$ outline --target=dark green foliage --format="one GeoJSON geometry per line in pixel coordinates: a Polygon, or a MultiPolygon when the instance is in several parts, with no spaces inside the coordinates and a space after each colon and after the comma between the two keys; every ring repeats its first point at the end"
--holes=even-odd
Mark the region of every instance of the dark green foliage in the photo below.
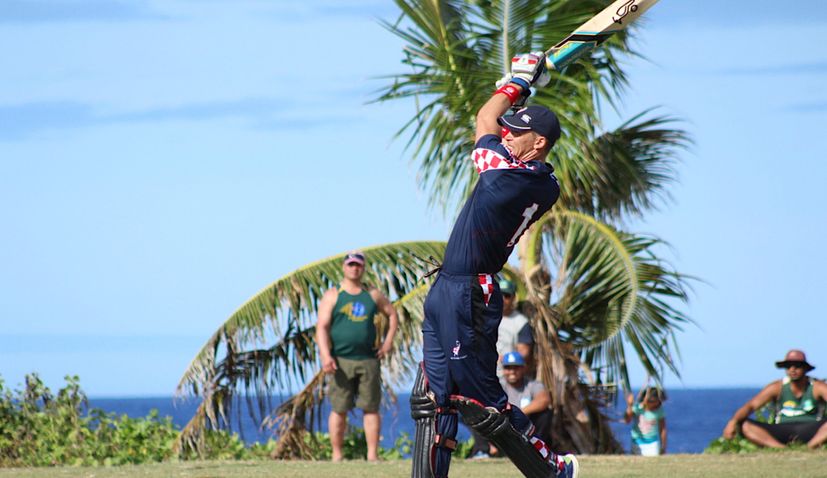
{"type": "MultiPolygon", "coordinates": [[[[343,444],[343,457],[347,460],[364,460],[367,456],[367,447],[365,433],[363,429],[355,427],[348,427],[343,444]]],[[[311,459],[316,460],[330,460],[332,455],[332,447],[328,433],[315,432],[305,435],[305,440],[313,451],[311,459]]],[[[381,459],[390,460],[401,459],[410,455],[413,443],[407,433],[401,433],[396,440],[393,449],[379,448],[378,453],[381,459]]],[[[275,443],[271,439],[270,443],[275,443]]]]}
{"type": "MultiPolygon", "coordinates": [[[[270,459],[276,445],[275,439],[247,446],[237,434],[221,430],[211,430],[206,433],[203,454],[199,456],[192,452],[184,452],[180,457],[174,448],[180,434],[169,417],[160,417],[157,410],[152,410],[146,417],[137,418],[105,412],[95,408],[89,409],[86,396],[80,387],[78,376],[66,376],[66,386],[54,394],[35,374],[26,376],[24,390],[8,390],[0,377],[0,467],[17,467],[65,465],[102,466],[159,462],[179,459],[234,460],[270,459]]],[[[365,459],[367,450],[364,429],[350,428],[345,437],[344,453],[346,459],[365,459]]],[[[331,446],[328,434],[318,433],[306,436],[307,441],[316,441],[312,445],[314,460],[330,460],[331,446]]],[[[380,456],[385,459],[400,459],[410,454],[412,442],[404,432],[396,441],[393,449],[380,449],[380,456]]]]}
{"type": "Polygon", "coordinates": [[[172,447],[178,435],[169,417],[161,419],[156,411],[151,412],[147,417],[136,419],[124,415],[119,417],[97,409],[87,410],[87,398],[80,388],[78,376],[66,376],[67,385],[55,395],[43,383],[36,374],[26,376],[25,389],[18,391],[7,390],[0,378],[0,466],[47,466],[63,464],[80,465],[98,465],[131,464],[162,461],[172,456],[172,447]]]}
{"type": "MultiPolygon", "coordinates": [[[[741,454],[758,452],[771,453],[782,453],[788,451],[808,451],[809,449],[805,443],[797,442],[792,442],[785,448],[781,449],[760,447],[740,435],[731,440],[721,437],[714,439],[707,447],[704,451],[705,454],[741,454]]],[[[827,445],[823,445],[820,449],[827,450],[827,445]]]]}
{"type": "Polygon", "coordinates": [[[760,450],[760,448],[746,439],[739,435],[735,438],[731,440],[721,437],[714,439],[707,447],[704,451],[704,453],[713,454],[736,453],[750,453],[760,450]]]}
{"type": "Polygon", "coordinates": [[[456,458],[467,458],[471,456],[471,452],[474,446],[475,442],[473,437],[468,440],[464,442],[459,442],[456,449],[454,451],[453,456],[456,458]]]}

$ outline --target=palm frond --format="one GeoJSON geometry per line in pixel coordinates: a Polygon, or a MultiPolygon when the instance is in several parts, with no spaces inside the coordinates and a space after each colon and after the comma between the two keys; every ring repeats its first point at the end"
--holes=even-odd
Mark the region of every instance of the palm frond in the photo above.
{"type": "MultiPolygon", "coordinates": [[[[258,422],[268,415],[273,394],[290,388],[318,370],[317,352],[314,337],[318,303],[325,291],[341,281],[343,253],[305,266],[277,280],[259,292],[237,309],[213,335],[195,357],[179,382],[178,393],[201,396],[203,400],[200,410],[187,427],[188,433],[181,440],[193,444],[204,427],[220,427],[229,423],[226,417],[234,397],[248,398],[248,408],[258,422]]],[[[427,289],[420,279],[431,265],[421,259],[429,257],[442,258],[445,246],[443,242],[405,242],[365,248],[368,264],[364,278],[366,284],[376,286],[400,307],[400,327],[394,342],[397,346],[387,359],[386,379],[388,384],[397,384],[412,367],[413,350],[418,342],[418,327],[421,322],[421,312],[415,310],[427,289]]],[[[387,318],[378,313],[376,318],[379,338],[385,332],[387,318]]]]}
{"type": "Polygon", "coordinates": [[[648,117],[650,109],[635,116],[614,130],[600,135],[582,149],[580,157],[559,161],[556,174],[564,186],[561,191],[560,205],[604,218],[615,220],[628,215],[639,215],[670,198],[666,187],[675,181],[675,164],[678,150],[687,147],[690,142],[686,131],[667,127],[675,122],[674,118],[664,116],[648,117]]]}
{"type": "MultiPolygon", "coordinates": [[[[270,369],[272,383],[282,388],[288,388],[296,376],[303,377],[315,362],[315,347],[312,341],[298,339],[296,332],[314,325],[318,302],[326,290],[339,282],[342,276],[341,263],[344,253],[305,266],[275,281],[256,294],[231,315],[200,350],[185,372],[178,386],[179,393],[201,394],[201,384],[214,383],[216,360],[223,354],[232,357],[247,350],[259,349],[269,340],[282,340],[285,344],[285,352],[274,351],[285,366],[292,368],[292,373],[282,373],[281,366],[270,369]],[[283,339],[295,336],[291,342],[283,339]]],[[[370,261],[364,281],[382,290],[391,300],[404,295],[416,286],[427,267],[415,257],[443,256],[444,242],[405,242],[363,249],[370,261]]]]}
{"type": "Polygon", "coordinates": [[[660,378],[661,374],[654,364],[668,363],[671,372],[678,373],[671,355],[675,345],[673,333],[691,320],[676,307],[688,299],[688,276],[678,273],[655,254],[654,249],[663,243],[658,239],[625,233],[584,213],[560,209],[549,215],[530,232],[526,270],[546,265],[555,272],[554,293],[550,300],[559,317],[558,332],[563,340],[577,348],[591,368],[599,370],[610,381],[619,379],[628,384],[624,342],[632,344],[637,356],[651,375],[660,378]]]}
{"type": "MultiPolygon", "coordinates": [[[[381,91],[376,101],[413,97],[417,99],[417,111],[397,134],[410,133],[408,144],[418,165],[420,186],[429,191],[431,205],[442,205],[444,213],[455,209],[473,188],[477,178],[468,157],[473,145],[475,113],[490,96],[494,83],[503,73],[503,66],[514,53],[547,49],[605,6],[600,0],[566,1],[496,0],[469,2],[443,0],[395,0],[402,12],[400,21],[383,23],[386,28],[405,42],[403,62],[411,72],[394,75],[392,84],[381,91]]],[[[564,74],[553,72],[553,85],[537,92],[534,101],[560,113],[564,136],[555,148],[555,155],[571,163],[582,156],[582,146],[597,136],[600,126],[597,103],[599,97],[613,98],[627,82],[616,56],[631,54],[627,44],[628,31],[611,38],[603,47],[569,67],[564,74]]]]}

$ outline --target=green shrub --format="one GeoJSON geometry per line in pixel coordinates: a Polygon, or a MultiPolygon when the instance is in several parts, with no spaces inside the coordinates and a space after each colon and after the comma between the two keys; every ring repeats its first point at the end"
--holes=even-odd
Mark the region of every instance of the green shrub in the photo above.
{"type": "MultiPolygon", "coordinates": [[[[179,434],[170,417],[161,418],[155,409],[143,418],[131,418],[125,414],[120,416],[96,408],[88,409],[88,399],[80,388],[78,376],[66,376],[66,385],[54,395],[36,374],[26,375],[24,389],[18,391],[8,390],[0,376],[0,467],[73,465],[102,466],[169,461],[179,457],[173,453],[179,434]]],[[[239,460],[269,459],[276,445],[276,439],[247,446],[237,434],[222,430],[206,431],[206,444],[203,455],[187,454],[182,459],[239,460]]],[[[345,436],[343,454],[346,459],[365,459],[368,454],[364,429],[350,427],[345,436]]],[[[329,460],[332,452],[329,434],[317,432],[305,437],[317,460],[329,460]]],[[[390,460],[403,458],[410,455],[413,444],[408,434],[404,433],[396,439],[393,449],[379,449],[380,457],[390,460]]],[[[470,449],[471,444],[462,444],[457,453],[470,449]]]]}
{"type": "Polygon", "coordinates": [[[66,376],[66,386],[55,395],[42,382],[36,374],[26,376],[24,390],[14,391],[5,388],[4,383],[0,378],[0,466],[98,465],[133,464],[164,461],[172,456],[172,447],[179,434],[169,418],[160,418],[154,409],[147,417],[138,419],[106,413],[98,409],[92,409],[85,413],[88,406],[87,398],[80,388],[78,376],[66,376]]]}
{"type": "Polygon", "coordinates": [[[741,436],[737,436],[736,438],[730,440],[722,437],[717,438],[711,442],[704,451],[704,453],[714,454],[737,453],[751,453],[759,450],[759,447],[741,436]]]}
{"type": "MultiPolygon", "coordinates": [[[[364,460],[367,456],[367,444],[364,429],[356,427],[349,426],[344,437],[342,454],[345,460],[364,460]]],[[[329,433],[315,432],[305,435],[305,441],[313,451],[312,460],[330,460],[332,456],[332,448],[329,433]]],[[[386,449],[379,446],[378,453],[379,457],[387,460],[400,459],[410,455],[413,444],[407,433],[403,433],[395,441],[394,448],[386,449]]],[[[267,444],[274,443],[274,439],[267,444]]]]}

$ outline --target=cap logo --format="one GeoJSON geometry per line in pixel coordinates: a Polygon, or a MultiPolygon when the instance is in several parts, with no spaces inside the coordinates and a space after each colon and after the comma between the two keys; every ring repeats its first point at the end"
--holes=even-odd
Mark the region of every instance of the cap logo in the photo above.
{"type": "Polygon", "coordinates": [[[521,114],[521,119],[526,123],[530,123],[531,119],[531,116],[527,114],[523,114],[522,116],[521,114]]]}

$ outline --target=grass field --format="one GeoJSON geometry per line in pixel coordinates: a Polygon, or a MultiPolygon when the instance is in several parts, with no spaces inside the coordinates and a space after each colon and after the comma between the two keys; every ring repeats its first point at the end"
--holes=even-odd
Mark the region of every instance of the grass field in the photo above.
{"type": "MultiPolygon", "coordinates": [[[[812,452],[760,453],[744,455],[669,455],[658,458],[647,458],[627,456],[587,456],[581,458],[581,478],[618,478],[739,477],[799,477],[806,478],[827,477],[827,452],[812,452]]],[[[189,462],[105,468],[78,468],[74,467],[15,469],[0,469],[0,477],[33,477],[112,478],[130,477],[165,478],[169,477],[188,478],[215,478],[219,477],[250,478],[366,478],[392,477],[405,478],[410,476],[410,461],[392,461],[376,464],[354,461],[335,464],[328,462],[189,462]]],[[[487,478],[523,476],[507,460],[482,460],[478,461],[455,461],[451,469],[451,477],[487,478]]]]}

